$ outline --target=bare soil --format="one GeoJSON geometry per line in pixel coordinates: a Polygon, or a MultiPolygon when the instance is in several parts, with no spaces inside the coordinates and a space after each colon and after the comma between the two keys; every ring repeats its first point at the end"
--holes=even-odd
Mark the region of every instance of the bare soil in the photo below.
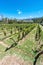
{"type": "Polygon", "coordinates": [[[31,62],[23,60],[22,58],[15,55],[16,56],[6,56],[0,61],[0,65],[32,65],[31,62]]]}
{"type": "Polygon", "coordinates": [[[2,41],[0,41],[0,44],[4,46],[4,47],[8,47],[9,46],[2,41]]]}

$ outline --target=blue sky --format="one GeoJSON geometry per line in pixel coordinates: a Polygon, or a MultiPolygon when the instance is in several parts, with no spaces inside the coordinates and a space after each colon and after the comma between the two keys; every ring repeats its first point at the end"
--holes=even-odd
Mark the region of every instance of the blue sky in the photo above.
{"type": "Polygon", "coordinates": [[[0,15],[3,15],[4,17],[15,18],[21,19],[22,18],[28,18],[35,17],[39,17],[43,16],[43,0],[0,0],[0,15]]]}

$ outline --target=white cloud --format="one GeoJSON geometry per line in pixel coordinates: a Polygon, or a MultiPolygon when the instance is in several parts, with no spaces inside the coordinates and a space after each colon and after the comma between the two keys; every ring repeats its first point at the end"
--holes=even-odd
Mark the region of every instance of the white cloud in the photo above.
{"type": "Polygon", "coordinates": [[[2,17],[0,14],[0,19],[1,21],[2,17]]]}
{"type": "Polygon", "coordinates": [[[1,19],[1,15],[0,17],[1,19]]]}
{"type": "Polygon", "coordinates": [[[19,11],[18,14],[21,14],[23,12],[19,11]]]}
{"type": "Polygon", "coordinates": [[[23,12],[21,10],[17,10],[17,11],[19,15],[23,12]]]}
{"type": "Polygon", "coordinates": [[[33,18],[33,16],[29,16],[29,18],[33,18]]]}

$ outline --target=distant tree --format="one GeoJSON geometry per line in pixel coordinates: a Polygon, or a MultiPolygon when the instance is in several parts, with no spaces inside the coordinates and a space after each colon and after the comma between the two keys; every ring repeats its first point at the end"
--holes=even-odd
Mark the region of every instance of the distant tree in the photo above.
{"type": "Polygon", "coordinates": [[[13,23],[11,19],[7,21],[9,22],[7,23],[12,24],[13,23]]]}

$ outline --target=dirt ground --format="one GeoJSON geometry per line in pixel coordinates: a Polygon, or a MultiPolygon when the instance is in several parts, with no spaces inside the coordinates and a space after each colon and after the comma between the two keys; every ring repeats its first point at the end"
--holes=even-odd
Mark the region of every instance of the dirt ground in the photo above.
{"type": "Polygon", "coordinates": [[[9,46],[2,41],[0,41],[0,44],[4,46],[4,47],[8,47],[9,46]]]}
{"type": "Polygon", "coordinates": [[[12,55],[14,56],[6,56],[1,60],[0,61],[0,65],[32,65],[31,62],[23,60],[22,58],[15,55],[16,56],[12,55]]]}

